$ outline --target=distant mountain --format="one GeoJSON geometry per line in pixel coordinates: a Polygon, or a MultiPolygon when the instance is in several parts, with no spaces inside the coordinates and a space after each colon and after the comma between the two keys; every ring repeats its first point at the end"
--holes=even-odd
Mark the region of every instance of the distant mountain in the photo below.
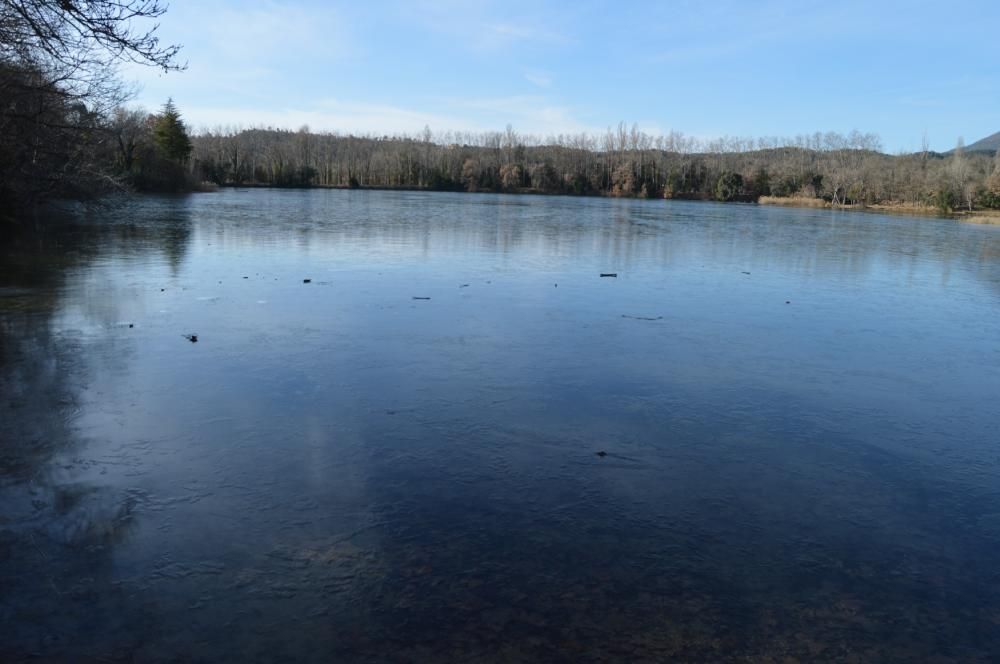
{"type": "Polygon", "coordinates": [[[1000,149],[1000,131],[966,146],[965,147],[966,152],[975,152],[979,151],[995,153],[1000,149]]]}

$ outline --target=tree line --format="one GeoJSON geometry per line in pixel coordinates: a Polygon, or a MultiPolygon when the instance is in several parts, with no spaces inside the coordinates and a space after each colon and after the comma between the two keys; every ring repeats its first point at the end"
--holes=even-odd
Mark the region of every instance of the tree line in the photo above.
{"type": "Polygon", "coordinates": [[[947,155],[924,149],[917,153],[893,155],[883,153],[878,136],[856,132],[845,135],[832,132],[785,138],[726,138],[704,142],[676,132],[655,137],[623,123],[598,136],[583,134],[542,138],[520,134],[509,126],[502,132],[433,134],[428,128],[419,136],[360,136],[265,128],[204,130],[193,137],[192,166],[200,176],[219,185],[313,186],[403,188],[474,192],[481,191],[754,201],[762,197],[802,197],[842,205],[901,204],[928,205],[947,210],[963,207],[1000,207],[1000,155],[964,152],[961,145],[947,155]]]}

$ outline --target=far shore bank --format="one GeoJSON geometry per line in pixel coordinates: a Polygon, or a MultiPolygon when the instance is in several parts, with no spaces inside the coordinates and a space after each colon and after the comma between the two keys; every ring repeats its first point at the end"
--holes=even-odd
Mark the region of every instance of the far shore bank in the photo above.
{"type": "Polygon", "coordinates": [[[788,197],[762,196],[756,201],[739,200],[733,201],[720,201],[706,198],[686,197],[668,198],[618,197],[595,192],[581,194],[553,192],[524,188],[512,191],[497,192],[490,190],[467,191],[463,190],[442,190],[423,187],[402,185],[398,186],[368,185],[353,187],[346,185],[313,185],[306,187],[280,187],[258,183],[242,183],[202,188],[198,191],[215,191],[219,189],[325,189],[367,191],[419,191],[424,192],[478,194],[501,193],[513,195],[559,196],[581,198],[632,198],[640,200],[679,200],[699,202],[714,202],[767,205],[771,206],[883,213],[887,214],[910,215],[988,225],[1000,225],[1000,210],[987,209],[959,210],[946,214],[932,206],[903,203],[886,203],[865,205],[855,204],[833,205],[825,199],[795,196],[788,197]]]}
{"type": "Polygon", "coordinates": [[[890,203],[863,205],[839,205],[835,206],[823,199],[803,197],[781,197],[763,196],[758,200],[758,204],[775,206],[830,209],[919,216],[955,220],[967,223],[973,223],[991,225],[1000,225],[1000,210],[985,209],[957,210],[944,215],[940,210],[932,206],[906,203],[890,203]]]}

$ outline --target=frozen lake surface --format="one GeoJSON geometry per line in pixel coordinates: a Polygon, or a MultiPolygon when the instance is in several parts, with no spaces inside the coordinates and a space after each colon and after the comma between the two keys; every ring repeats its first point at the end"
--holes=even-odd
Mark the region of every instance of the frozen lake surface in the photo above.
{"type": "Polygon", "coordinates": [[[4,660],[205,661],[772,661],[996,661],[1000,656],[1000,228],[860,213],[675,202],[402,192],[229,190],[191,197],[140,198],[127,206],[5,233],[0,268],[0,655],[4,660]]]}

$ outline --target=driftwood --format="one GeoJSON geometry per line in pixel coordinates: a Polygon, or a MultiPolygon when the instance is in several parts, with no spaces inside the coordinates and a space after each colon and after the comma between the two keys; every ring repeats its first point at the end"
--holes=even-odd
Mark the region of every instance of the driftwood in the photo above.
{"type": "Polygon", "coordinates": [[[411,298],[414,300],[429,300],[432,298],[428,297],[414,296],[411,298]]]}
{"type": "Polygon", "coordinates": [[[635,316],[624,314],[621,316],[624,318],[637,320],[652,321],[660,320],[663,318],[662,316],[652,317],[635,316]]]}
{"type": "Polygon", "coordinates": [[[617,273],[600,273],[600,277],[604,278],[607,277],[617,278],[617,273]]]}

